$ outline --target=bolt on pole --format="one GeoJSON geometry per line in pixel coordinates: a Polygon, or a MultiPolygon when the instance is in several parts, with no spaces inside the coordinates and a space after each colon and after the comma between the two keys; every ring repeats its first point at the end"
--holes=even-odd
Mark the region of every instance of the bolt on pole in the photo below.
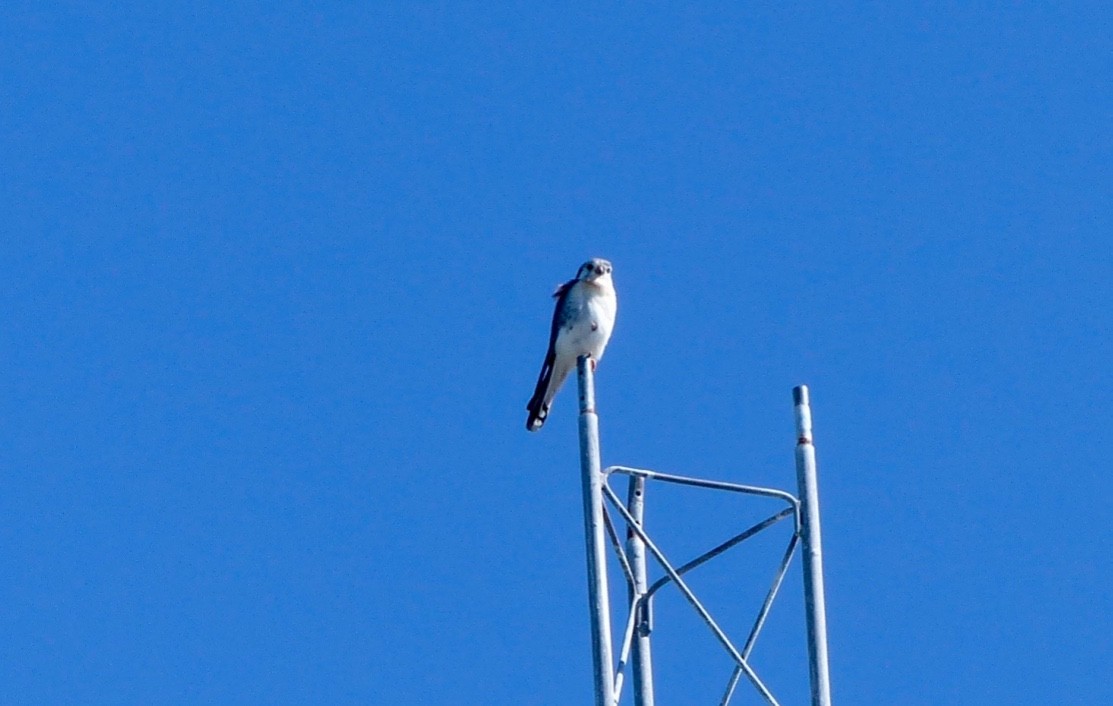
{"type": "Polygon", "coordinates": [[[827,642],[826,617],[816,459],[813,437],[809,395],[807,386],[801,385],[793,389],[797,440],[795,455],[799,496],[801,505],[801,536],[803,547],[803,567],[812,706],[831,706],[827,642]]]}
{"type": "Polygon", "coordinates": [[[582,355],[577,361],[579,396],[579,444],[584,513],[587,567],[593,665],[596,706],[615,706],[615,697],[609,597],[606,564],[606,544],[603,499],[604,477],[601,464],[598,418],[595,408],[594,379],[591,358],[582,355]]]}

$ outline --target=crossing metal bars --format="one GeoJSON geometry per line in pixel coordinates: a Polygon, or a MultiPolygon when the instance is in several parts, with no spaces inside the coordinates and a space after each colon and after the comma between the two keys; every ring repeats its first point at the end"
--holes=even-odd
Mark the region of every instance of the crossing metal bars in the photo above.
{"type": "Polygon", "coordinates": [[[748,661],[799,543],[802,547],[810,681],[812,706],[831,706],[815,450],[812,441],[809,395],[805,385],[793,389],[796,423],[796,462],[799,498],[781,490],[660,473],[655,471],[621,466],[601,467],[598,416],[595,409],[594,372],[589,358],[578,359],[580,460],[583,493],[589,603],[596,706],[619,706],[627,664],[632,664],[633,701],[635,706],[654,706],[651,639],[654,596],[665,587],[675,585],[735,664],[719,706],[728,706],[743,675],[768,705],[781,706],[748,661]],[[678,567],[673,564],[645,530],[644,511],[648,480],[775,499],[786,507],[678,567]],[[793,517],[793,530],[771,583],[742,647],[738,648],[685,581],[684,575],[788,517],[793,517]],[[617,667],[614,663],[605,547],[609,539],[627,583],[627,616],[617,667]],[[625,504],[609,484],[609,478],[615,474],[628,476],[629,485],[625,504]],[[622,517],[627,529],[625,548],[607,510],[607,503],[622,517]],[[665,574],[650,584],[647,568],[647,552],[665,574]]]}

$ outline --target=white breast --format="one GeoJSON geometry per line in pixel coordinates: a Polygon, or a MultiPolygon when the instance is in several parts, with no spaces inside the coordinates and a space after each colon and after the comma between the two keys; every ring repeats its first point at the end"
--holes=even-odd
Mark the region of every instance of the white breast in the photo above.
{"type": "Polygon", "coordinates": [[[570,326],[561,331],[556,342],[557,355],[575,358],[584,355],[589,355],[597,361],[601,358],[614,328],[617,306],[617,298],[608,277],[605,282],[601,277],[597,284],[578,283],[569,293],[569,297],[576,297],[577,301],[569,302],[582,312],[570,326]]]}

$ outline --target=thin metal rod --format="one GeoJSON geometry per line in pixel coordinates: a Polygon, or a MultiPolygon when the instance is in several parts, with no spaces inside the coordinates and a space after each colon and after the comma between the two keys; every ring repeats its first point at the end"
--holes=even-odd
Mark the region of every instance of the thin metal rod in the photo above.
{"type": "Polygon", "coordinates": [[[747,659],[755,644],[758,636],[764,624],[776,596],[781,586],[796,547],[799,535],[793,534],[788,544],[780,565],[760,610],[742,651],[742,655],[747,659]]]}
{"type": "Polygon", "coordinates": [[[720,481],[715,481],[677,475],[660,473],[655,471],[621,466],[610,466],[604,470],[604,474],[618,473],[635,476],[639,476],[654,480],[698,487],[722,490],[778,498],[795,507],[799,501],[789,493],[776,489],[745,485],[720,481]]]}
{"type": "MultiPolygon", "coordinates": [[[[648,582],[645,544],[631,528],[627,531],[627,548],[634,579],[629,591],[630,610],[636,614],[636,625],[633,640],[633,689],[635,706],[654,706],[654,697],[648,602],[642,598],[646,596],[648,582]]],[[[631,517],[644,528],[645,477],[630,476],[629,481],[627,504],[631,517]]]]}
{"type": "MultiPolygon", "coordinates": [[[[625,677],[625,670],[630,659],[631,647],[637,615],[636,607],[631,605],[628,613],[626,626],[624,630],[614,680],[614,696],[616,704],[620,701],[625,677]]],[[[628,593],[632,592],[635,580],[632,568],[620,541],[610,515],[604,503],[603,514],[607,536],[621,566],[626,582],[628,593]]]]}
{"type": "Polygon", "coordinates": [[[609,514],[604,505],[603,512],[604,523],[607,535],[627,582],[628,588],[635,581],[633,571],[609,514]]]}
{"type": "MultiPolygon", "coordinates": [[[[748,659],[767,617],[773,602],[781,586],[799,539],[799,535],[794,533],[791,537],[776,574],[744,646],[741,652],[742,656],[748,659]]],[[[734,669],[721,702],[719,706],[727,706],[734,692],[742,672],[741,668],[737,666],[734,669]]]]}
{"type": "Polygon", "coordinates": [[[596,413],[592,361],[584,355],[577,360],[579,396],[579,441],[585,529],[585,537],[595,696],[595,706],[615,706],[609,597],[606,567],[606,542],[603,512],[603,488],[604,476],[601,469],[598,417],[596,413]]]}
{"type": "Polygon", "coordinates": [[[728,706],[738,684],[742,673],[742,671],[740,667],[736,665],[730,678],[723,697],[720,702],[720,706],[728,706]]]}
{"type": "Polygon", "coordinates": [[[612,489],[608,486],[603,486],[602,490],[615,508],[623,516],[631,530],[638,535],[676,585],[678,589],[708,627],[718,641],[738,665],[742,667],[747,677],[767,702],[773,706],[779,706],[778,702],[742,656],[724,632],[662,552],[633,518],[612,489]]]}
{"type": "Polygon", "coordinates": [[[624,631],[615,676],[614,685],[615,702],[616,704],[620,701],[625,679],[625,669],[629,661],[637,616],[634,610],[635,606],[631,606],[631,608],[624,631]]]}
{"type": "MultiPolygon", "coordinates": [[[[794,512],[794,508],[786,508],[780,512],[762,521],[683,565],[677,569],[677,573],[682,575],[712,559],[786,517],[794,512]]],[[[664,576],[659,579],[648,589],[647,593],[650,597],[672,580],[669,576],[664,576]]]]}
{"type": "Polygon", "coordinates": [[[795,457],[802,518],[801,533],[803,548],[803,566],[812,706],[831,706],[828,657],[825,600],[816,459],[812,433],[812,423],[808,387],[801,385],[793,389],[797,442],[795,450],[795,457]]]}

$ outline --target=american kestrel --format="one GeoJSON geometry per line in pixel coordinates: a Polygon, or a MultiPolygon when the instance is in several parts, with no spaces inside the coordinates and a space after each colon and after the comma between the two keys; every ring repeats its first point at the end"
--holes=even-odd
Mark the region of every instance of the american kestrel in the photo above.
{"type": "Polygon", "coordinates": [[[549,345],[534,394],[527,405],[529,413],[526,426],[529,431],[536,431],[544,424],[554,397],[571,371],[576,368],[578,356],[590,355],[592,366],[600,360],[612,333],[616,317],[617,299],[611,275],[613,265],[607,260],[595,258],[580,266],[575,278],[557,287],[553,295],[557,300],[552,321],[549,345]]]}

